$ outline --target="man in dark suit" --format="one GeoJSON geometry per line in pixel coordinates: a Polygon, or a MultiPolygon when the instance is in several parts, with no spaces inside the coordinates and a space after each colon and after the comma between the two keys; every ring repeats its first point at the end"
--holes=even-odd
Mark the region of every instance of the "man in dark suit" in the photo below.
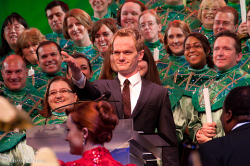
{"type": "Polygon", "coordinates": [[[223,108],[223,112],[221,115],[221,120],[226,136],[209,141],[201,145],[199,149],[201,159],[203,166],[234,166],[238,165],[241,166],[245,166],[250,165],[249,159],[250,149],[250,101],[250,86],[241,86],[231,90],[227,96],[224,102],[223,108]]]}
{"type": "MultiPolygon", "coordinates": [[[[113,80],[96,80],[93,84],[89,83],[80,71],[73,59],[66,55],[65,61],[68,62],[69,66],[74,72],[72,72],[73,81],[77,86],[77,94],[80,99],[89,99],[93,100],[101,96],[104,92],[109,91],[111,92],[111,96],[107,101],[117,100],[118,101],[122,101],[123,99],[122,95],[123,89],[126,85],[123,84],[127,78],[130,82],[129,86],[130,92],[130,102],[131,110],[129,118],[133,118],[134,125],[134,129],[138,131],[142,131],[145,133],[154,133],[156,129],[167,137],[169,142],[173,146],[163,148],[163,165],[178,165],[178,154],[176,133],[167,89],[144,79],[140,75],[138,71],[138,62],[142,60],[144,54],[143,45],[144,42],[137,31],[125,28],[118,31],[114,36],[113,42],[111,43],[112,49],[112,55],[116,66],[118,70],[118,76],[113,80]]],[[[127,113],[123,107],[128,107],[120,102],[111,102],[115,109],[117,116],[121,119],[127,116],[127,113]]]]}

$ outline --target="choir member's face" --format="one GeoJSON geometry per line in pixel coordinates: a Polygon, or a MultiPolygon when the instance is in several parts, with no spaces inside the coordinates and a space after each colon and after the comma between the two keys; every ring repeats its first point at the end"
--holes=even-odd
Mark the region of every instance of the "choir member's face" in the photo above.
{"type": "Polygon", "coordinates": [[[170,50],[172,51],[173,55],[178,56],[182,56],[184,53],[184,41],[186,36],[184,35],[186,34],[184,34],[182,29],[177,27],[171,27],[168,31],[167,39],[169,46],[170,50]]]}
{"type": "Polygon", "coordinates": [[[84,40],[88,35],[88,30],[74,17],[68,17],[67,20],[67,25],[68,33],[70,37],[74,42],[78,42],[84,40]]]}
{"type": "Polygon", "coordinates": [[[107,52],[112,38],[113,37],[113,33],[107,26],[103,24],[99,30],[95,35],[95,39],[94,43],[99,51],[99,52],[103,54],[103,53],[107,52]]]}
{"type": "Polygon", "coordinates": [[[25,65],[21,57],[15,55],[12,57],[10,57],[3,62],[2,74],[3,79],[6,87],[10,90],[14,92],[20,91],[20,90],[24,88],[26,84],[27,72],[25,65]]]}
{"type": "Polygon", "coordinates": [[[62,10],[61,6],[56,6],[51,9],[48,9],[46,12],[46,17],[47,15],[48,22],[53,32],[54,32],[62,34],[63,32],[63,21],[65,16],[65,12],[62,10]]]}
{"type": "Polygon", "coordinates": [[[236,65],[240,60],[242,56],[242,54],[240,53],[236,53],[236,49],[234,45],[235,45],[235,40],[232,38],[223,36],[218,38],[217,39],[214,44],[213,55],[213,60],[215,65],[219,71],[224,71],[231,68],[236,65]]]}
{"type": "Polygon", "coordinates": [[[108,6],[110,2],[111,4],[111,0],[89,0],[89,2],[91,6],[94,11],[94,12],[99,13],[107,12],[108,6]]]}
{"type": "Polygon", "coordinates": [[[204,6],[202,8],[201,21],[204,27],[208,29],[212,29],[213,27],[215,14],[218,9],[219,9],[219,5],[217,3],[213,3],[215,4],[204,6]]]}
{"type": "MultiPolygon", "coordinates": [[[[87,60],[85,58],[79,57],[77,58],[75,58],[76,63],[80,66],[82,73],[84,73],[86,77],[87,81],[88,80],[91,78],[92,74],[91,70],[90,72],[90,67],[87,60]]],[[[69,67],[68,71],[69,70],[67,75],[70,80],[72,76],[72,74],[71,70],[69,67]]]]}
{"type": "Polygon", "coordinates": [[[38,52],[39,59],[37,61],[38,65],[41,67],[42,71],[48,74],[54,74],[58,73],[61,69],[61,65],[63,60],[62,61],[62,57],[58,50],[56,45],[52,43],[51,44],[45,45],[41,47],[39,47],[38,52]]]}
{"type": "Polygon", "coordinates": [[[121,24],[122,28],[127,28],[129,27],[133,28],[138,29],[138,22],[139,16],[141,13],[141,6],[139,4],[131,2],[128,2],[124,4],[121,10],[121,24]]]}
{"type": "Polygon", "coordinates": [[[24,26],[14,19],[13,21],[12,19],[12,23],[8,22],[8,23],[4,28],[4,38],[10,46],[14,46],[15,47],[17,43],[17,41],[20,36],[24,31],[25,30],[24,26]]]}
{"type": "Polygon", "coordinates": [[[22,49],[23,57],[31,64],[37,64],[37,57],[36,50],[38,46],[38,44],[34,44],[29,41],[27,46],[24,46],[22,49]]]}
{"type": "Polygon", "coordinates": [[[216,35],[220,32],[227,30],[228,30],[233,33],[235,33],[238,25],[234,25],[234,15],[231,13],[217,12],[217,14],[215,16],[213,28],[214,35],[216,35]]]}
{"type": "Polygon", "coordinates": [[[198,69],[203,69],[206,64],[206,54],[202,45],[200,41],[196,38],[192,36],[188,37],[185,43],[185,50],[184,52],[185,58],[189,64],[191,68],[198,69]]]}
{"type": "MultiPolygon", "coordinates": [[[[48,102],[51,109],[52,110],[53,110],[62,106],[76,102],[77,98],[77,96],[76,94],[72,92],[72,90],[66,82],[61,80],[59,80],[52,83],[51,83],[48,94],[48,102]]],[[[58,109],[54,112],[64,112],[66,108],[71,108],[74,106],[72,105],[68,105],[70,106],[59,108],[61,109],[58,109]]]]}
{"type": "Polygon", "coordinates": [[[155,42],[159,40],[158,35],[161,30],[161,24],[157,24],[156,18],[151,14],[149,13],[142,15],[139,21],[140,25],[139,28],[140,26],[140,31],[142,35],[145,39],[146,41],[151,42],[155,42]]]}

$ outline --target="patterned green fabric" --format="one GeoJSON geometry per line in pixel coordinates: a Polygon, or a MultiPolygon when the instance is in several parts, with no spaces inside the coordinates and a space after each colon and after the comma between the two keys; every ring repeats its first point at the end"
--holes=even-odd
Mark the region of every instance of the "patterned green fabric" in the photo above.
{"type": "Polygon", "coordinates": [[[73,44],[73,41],[70,39],[68,40],[64,38],[63,34],[61,34],[53,32],[54,33],[52,33],[45,35],[46,39],[50,41],[53,41],[60,45],[61,48],[64,48],[68,46],[69,45],[73,44]]]}
{"type": "Polygon", "coordinates": [[[209,88],[210,101],[211,105],[212,115],[213,122],[217,122],[217,129],[216,127],[217,135],[214,137],[219,137],[224,135],[224,132],[219,118],[221,114],[222,110],[223,103],[226,96],[232,88],[249,85],[250,81],[250,75],[246,72],[240,69],[238,65],[235,66],[227,70],[222,72],[218,71],[216,76],[205,83],[198,89],[197,89],[192,98],[192,102],[195,109],[194,113],[193,111],[193,116],[189,125],[190,136],[193,141],[195,141],[195,135],[198,130],[202,127],[202,124],[206,123],[205,107],[204,103],[203,90],[204,86],[209,88]]]}
{"type": "Polygon", "coordinates": [[[163,85],[168,85],[169,87],[168,88],[171,93],[169,97],[170,97],[170,100],[173,113],[174,120],[176,127],[176,132],[178,140],[179,143],[183,141],[184,137],[184,132],[188,124],[188,123],[191,119],[191,115],[194,108],[192,104],[192,96],[196,89],[198,88],[204,83],[208,80],[212,78],[216,75],[216,71],[214,69],[210,69],[206,64],[203,69],[193,69],[189,67],[188,66],[187,70],[182,70],[181,73],[177,73],[176,75],[172,75],[162,81],[163,85]]]}
{"type": "Polygon", "coordinates": [[[196,29],[200,27],[201,25],[200,21],[197,18],[197,11],[193,11],[189,8],[183,5],[176,6],[170,5],[163,5],[157,9],[157,12],[160,17],[160,18],[162,21],[162,32],[164,32],[169,22],[176,20],[181,20],[187,23],[189,26],[191,30],[191,31],[196,29]]]}
{"type": "MultiPolygon", "coordinates": [[[[98,20],[103,19],[101,18],[97,18],[93,16],[91,16],[91,19],[93,23],[97,22],[98,20]]],[[[102,18],[110,18],[112,17],[108,14],[110,13],[108,13],[102,18]]]]}
{"type": "Polygon", "coordinates": [[[161,59],[167,55],[164,45],[165,44],[160,43],[160,40],[157,41],[153,43],[145,41],[145,45],[149,48],[153,56],[154,54],[154,49],[157,48],[158,48],[159,52],[159,59],[161,59]]]}
{"type": "Polygon", "coordinates": [[[246,72],[250,73],[250,55],[249,57],[250,53],[250,40],[249,38],[246,42],[246,46],[242,49],[242,57],[238,64],[242,70],[246,71],[246,72]]]}
{"type": "Polygon", "coordinates": [[[34,82],[34,86],[40,94],[40,95],[44,96],[45,94],[48,82],[54,77],[57,76],[64,76],[66,75],[61,72],[61,71],[53,75],[47,74],[42,71],[40,71],[40,72],[34,75],[34,78],[30,77],[27,78],[27,81],[31,83],[34,82]]]}
{"type": "Polygon", "coordinates": [[[95,49],[93,45],[91,45],[83,47],[75,46],[77,45],[73,44],[65,48],[65,51],[69,54],[71,55],[77,52],[79,53],[83,53],[90,61],[92,67],[93,75],[91,79],[90,78],[90,82],[92,82],[98,79],[101,71],[102,66],[104,59],[105,58],[101,57],[97,50],[98,49],[95,49]]]}
{"type": "MultiPolygon", "coordinates": [[[[26,144],[26,138],[25,140],[26,133],[10,132],[0,140],[0,165],[3,166],[16,166],[30,164],[31,162],[35,157],[34,151],[32,147],[31,147],[26,144]]],[[[0,137],[3,136],[4,132],[0,131],[0,137]]]]}
{"type": "MultiPolygon", "coordinates": [[[[56,112],[52,112],[52,116],[51,116],[47,119],[47,123],[48,125],[53,124],[63,124],[61,123],[66,122],[67,118],[67,116],[65,112],[58,113],[56,112]]],[[[38,115],[32,119],[33,124],[36,125],[44,125],[45,123],[46,118],[44,117],[40,114],[38,115]]]]}
{"type": "Polygon", "coordinates": [[[39,110],[42,110],[42,104],[41,102],[43,97],[41,95],[33,86],[28,83],[26,83],[26,87],[21,90],[17,92],[10,91],[6,86],[2,86],[0,90],[1,94],[11,102],[12,104],[17,105],[19,104],[22,105],[22,109],[26,111],[27,113],[31,113],[28,115],[32,118],[37,115],[38,115],[39,110]]]}
{"type": "Polygon", "coordinates": [[[200,33],[207,37],[209,39],[213,34],[213,29],[208,29],[204,28],[203,24],[201,27],[194,30],[193,32],[200,33]]]}
{"type": "Polygon", "coordinates": [[[185,68],[189,65],[188,63],[185,59],[184,55],[181,56],[167,55],[165,57],[159,60],[157,64],[157,68],[159,73],[160,78],[162,81],[165,77],[166,79],[168,75],[174,75],[178,73],[182,73],[182,70],[188,70],[185,68]]]}
{"type": "Polygon", "coordinates": [[[164,1],[162,0],[141,0],[139,1],[143,2],[148,9],[154,9],[159,7],[160,6],[164,5],[164,1]]]}

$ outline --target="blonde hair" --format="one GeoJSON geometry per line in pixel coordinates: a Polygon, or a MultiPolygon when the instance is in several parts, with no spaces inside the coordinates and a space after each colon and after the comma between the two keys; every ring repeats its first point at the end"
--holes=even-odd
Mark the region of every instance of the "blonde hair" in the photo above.
{"type": "Polygon", "coordinates": [[[36,28],[32,28],[25,30],[20,36],[17,41],[17,46],[16,51],[15,49],[16,54],[23,56],[22,49],[30,45],[29,42],[33,43],[31,44],[36,44],[38,45],[44,41],[46,41],[46,37],[36,28]]]}
{"type": "Polygon", "coordinates": [[[89,35],[91,32],[91,30],[93,26],[93,22],[91,20],[91,16],[90,18],[89,14],[84,11],[80,9],[71,9],[70,11],[66,13],[63,24],[63,34],[65,38],[66,39],[70,39],[70,37],[68,33],[68,31],[67,18],[72,17],[76,18],[88,31],[89,35]]]}
{"type": "Polygon", "coordinates": [[[202,14],[202,10],[204,6],[209,6],[215,4],[213,3],[217,3],[219,5],[219,9],[221,7],[227,6],[226,2],[223,0],[202,0],[202,1],[199,8],[198,13],[198,18],[201,22],[202,20],[201,16],[202,14]]]}

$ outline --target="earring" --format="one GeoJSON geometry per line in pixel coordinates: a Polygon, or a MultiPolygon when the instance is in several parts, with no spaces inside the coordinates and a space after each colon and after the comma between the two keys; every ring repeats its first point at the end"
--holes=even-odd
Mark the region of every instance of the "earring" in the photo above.
{"type": "Polygon", "coordinates": [[[85,139],[83,137],[83,144],[82,142],[84,148],[85,144],[85,139]]]}

